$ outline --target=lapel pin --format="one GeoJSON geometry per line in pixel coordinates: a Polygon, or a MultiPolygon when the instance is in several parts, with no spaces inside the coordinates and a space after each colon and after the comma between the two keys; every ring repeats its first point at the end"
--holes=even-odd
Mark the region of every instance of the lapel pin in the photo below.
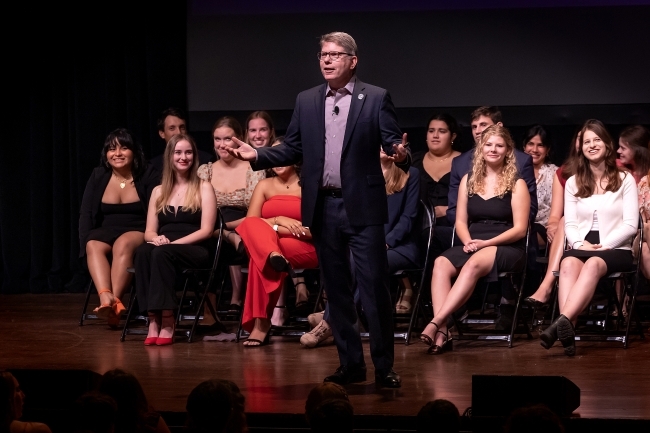
{"type": "Polygon", "coordinates": [[[365,95],[361,93],[358,95],[358,99],[361,100],[365,97],[365,95]]]}

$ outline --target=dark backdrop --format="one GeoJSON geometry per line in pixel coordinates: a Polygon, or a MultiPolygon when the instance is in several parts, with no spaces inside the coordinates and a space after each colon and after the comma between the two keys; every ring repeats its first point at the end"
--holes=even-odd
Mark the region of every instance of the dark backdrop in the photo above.
{"type": "MultiPolygon", "coordinates": [[[[7,13],[3,39],[9,47],[3,62],[3,71],[11,76],[5,80],[4,105],[10,116],[4,119],[2,147],[5,152],[0,161],[0,261],[2,268],[2,293],[62,291],[78,269],[78,249],[77,230],[80,199],[92,168],[98,165],[100,150],[107,133],[118,127],[128,127],[143,145],[148,155],[161,153],[163,145],[156,132],[155,121],[160,111],[171,105],[186,107],[186,6],[184,1],[155,2],[156,8],[144,9],[139,2],[100,1],[75,4],[73,9],[58,1],[49,6],[29,2],[17,12],[7,13]]],[[[73,279],[72,289],[82,282],[73,279]]]]}
{"type": "MultiPolygon", "coordinates": [[[[6,17],[12,23],[3,27],[7,47],[2,71],[8,74],[3,91],[5,111],[2,145],[4,153],[0,159],[0,280],[2,293],[35,292],[55,292],[82,287],[84,279],[79,271],[77,229],[80,200],[88,176],[99,161],[99,153],[106,135],[117,127],[129,127],[150,156],[161,153],[164,145],[157,135],[155,123],[159,113],[169,106],[187,107],[187,6],[185,1],[160,1],[146,11],[138,2],[111,1],[71,7],[61,5],[45,6],[28,3],[6,17]]],[[[576,125],[590,117],[604,119],[614,136],[625,123],[650,123],[650,112],[647,97],[641,96],[640,102],[607,100],[600,104],[578,102],[561,105],[502,105],[506,124],[518,135],[530,124],[540,122],[550,124],[560,144],[567,143],[576,125]]],[[[608,74],[613,63],[633,72],[602,81],[604,86],[617,86],[628,76],[637,78],[639,70],[647,72],[647,18],[647,9],[639,9],[621,35],[608,29],[607,37],[622,47],[619,51],[602,52],[597,45],[589,46],[580,55],[594,67],[606,62],[608,74]],[[630,34],[638,35],[631,50],[628,44],[630,34]]],[[[302,77],[287,69],[282,80],[264,84],[263,88],[280,87],[291,103],[272,112],[281,133],[285,129],[291,114],[291,105],[297,91],[321,82],[314,54],[318,35],[333,28],[321,24],[311,39],[270,51],[274,59],[287,48],[291,55],[304,46],[310,72],[302,77]],[[310,81],[296,90],[291,87],[298,79],[310,81]]],[[[209,126],[222,114],[233,114],[243,120],[250,110],[274,108],[260,102],[241,108],[236,98],[243,95],[253,100],[261,94],[240,81],[211,77],[216,84],[237,89],[222,108],[196,109],[190,112],[190,131],[199,137],[199,147],[210,148],[209,126]]],[[[398,103],[398,116],[415,149],[422,148],[426,118],[440,108],[451,111],[465,127],[461,150],[472,145],[467,128],[469,113],[473,107],[468,101],[446,105],[431,97],[425,105],[411,107],[398,103]]],[[[216,47],[215,57],[239,44],[247,46],[273,36],[278,24],[275,14],[255,21],[263,30],[254,29],[255,38],[244,27],[252,22],[247,16],[230,17],[220,24],[230,33],[218,40],[232,45],[216,47]]],[[[265,57],[256,57],[254,50],[245,57],[255,68],[255,79],[263,80],[267,71],[265,57]]],[[[374,45],[372,38],[361,45],[362,57],[376,50],[385,58],[391,58],[386,46],[374,45]]],[[[484,34],[475,48],[493,49],[497,60],[501,54],[490,46],[490,34],[484,34]]],[[[399,69],[408,75],[419,68],[421,57],[399,69]]],[[[346,18],[348,23],[368,26],[358,14],[346,18]]],[[[366,60],[362,78],[372,82],[374,78],[366,60]]],[[[464,75],[469,69],[452,64],[452,74],[464,75]]],[[[413,43],[420,53],[429,53],[416,37],[413,43]]],[[[637,90],[646,96],[649,88],[646,79],[637,90]]],[[[408,28],[402,26],[391,30],[398,34],[408,28]]],[[[543,64],[549,52],[538,54],[543,64]]],[[[233,67],[227,57],[222,67],[233,67]]],[[[500,101],[480,100],[475,105],[500,101]]],[[[592,27],[591,32],[603,31],[601,27],[592,27]]],[[[561,148],[555,160],[562,160],[561,148]]],[[[601,15],[595,22],[609,19],[601,15]]],[[[599,35],[593,41],[602,41],[604,37],[599,35]]],[[[581,35],[579,39],[589,41],[589,37],[581,35]]],[[[626,14],[616,22],[625,22],[626,14]]]]}

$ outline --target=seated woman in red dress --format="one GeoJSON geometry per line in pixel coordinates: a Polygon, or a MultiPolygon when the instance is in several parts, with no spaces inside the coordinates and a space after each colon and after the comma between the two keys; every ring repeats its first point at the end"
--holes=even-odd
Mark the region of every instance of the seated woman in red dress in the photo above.
{"type": "Polygon", "coordinates": [[[301,187],[296,166],[272,168],[275,176],[260,181],[255,189],[249,205],[247,218],[235,229],[242,239],[250,257],[247,287],[242,320],[243,328],[251,333],[248,340],[244,342],[244,347],[256,347],[268,344],[272,313],[279,299],[282,285],[290,266],[296,268],[312,268],[318,265],[315,248],[311,242],[311,234],[308,228],[301,225],[301,187]]]}

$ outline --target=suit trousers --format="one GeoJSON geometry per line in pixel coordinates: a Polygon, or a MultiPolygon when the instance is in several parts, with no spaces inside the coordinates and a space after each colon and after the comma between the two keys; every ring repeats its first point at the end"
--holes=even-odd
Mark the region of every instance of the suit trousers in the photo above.
{"type": "Polygon", "coordinates": [[[136,290],[138,305],[141,312],[176,309],[178,305],[175,290],[176,272],[185,268],[201,268],[209,264],[210,252],[206,246],[200,245],[190,245],[170,244],[159,246],[146,243],[138,247],[135,252],[134,264],[136,273],[136,290]]]}
{"type": "Polygon", "coordinates": [[[361,338],[356,324],[358,319],[353,293],[353,272],[355,277],[361,303],[369,325],[370,343],[370,353],[376,372],[385,373],[393,366],[394,354],[394,342],[391,301],[388,286],[388,268],[383,225],[355,226],[350,225],[342,198],[319,196],[312,232],[321,269],[321,278],[327,292],[330,311],[330,321],[341,364],[352,368],[365,366],[361,338]],[[351,270],[351,261],[355,269],[351,270]]]}

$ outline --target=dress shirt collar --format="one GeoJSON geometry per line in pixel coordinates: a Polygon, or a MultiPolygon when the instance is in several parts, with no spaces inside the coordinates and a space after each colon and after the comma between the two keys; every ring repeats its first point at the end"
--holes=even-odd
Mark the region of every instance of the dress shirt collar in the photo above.
{"type": "MultiPolygon", "coordinates": [[[[343,88],[339,89],[339,92],[343,90],[344,89],[351,95],[353,94],[354,88],[356,81],[356,76],[353,76],[351,79],[343,88]]],[[[326,95],[328,96],[335,95],[336,93],[328,84],[327,86],[327,90],[326,95]]]]}

